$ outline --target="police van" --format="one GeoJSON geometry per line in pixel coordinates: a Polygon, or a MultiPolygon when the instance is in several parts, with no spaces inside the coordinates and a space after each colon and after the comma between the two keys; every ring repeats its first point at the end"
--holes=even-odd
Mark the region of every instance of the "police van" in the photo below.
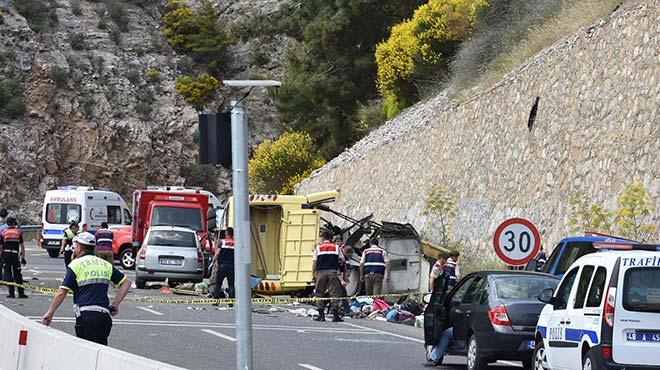
{"type": "Polygon", "coordinates": [[[81,226],[87,224],[90,231],[101,228],[101,222],[106,222],[111,226],[131,225],[131,214],[127,205],[119,194],[105,190],[96,190],[90,187],[72,186],[64,186],[54,190],[47,191],[44,198],[42,213],[42,230],[41,247],[46,249],[50,257],[54,258],[58,256],[64,229],[74,222],[81,226]]]}
{"type": "Polygon", "coordinates": [[[547,303],[540,315],[536,330],[533,370],[614,369],[619,370],[660,369],[660,245],[647,245],[627,243],[595,243],[595,247],[604,251],[583,256],[570,266],[556,291],[547,288],[540,293],[539,300],[547,303]]]}

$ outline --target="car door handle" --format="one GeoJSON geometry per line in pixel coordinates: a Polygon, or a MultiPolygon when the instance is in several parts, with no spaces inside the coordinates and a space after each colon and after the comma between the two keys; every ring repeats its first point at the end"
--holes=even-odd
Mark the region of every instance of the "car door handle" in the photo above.
{"type": "Polygon", "coordinates": [[[563,325],[570,325],[571,323],[571,321],[569,320],[565,321],[560,321],[560,324],[563,325]]]}

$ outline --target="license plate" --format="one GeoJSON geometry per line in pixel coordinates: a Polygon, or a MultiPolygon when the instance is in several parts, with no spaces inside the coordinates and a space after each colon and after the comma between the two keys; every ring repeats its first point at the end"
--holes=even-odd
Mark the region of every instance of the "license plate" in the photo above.
{"type": "Polygon", "coordinates": [[[183,263],[183,261],[179,259],[160,259],[160,264],[163,265],[168,265],[181,266],[183,263]]]}
{"type": "Polygon", "coordinates": [[[527,349],[532,350],[534,349],[535,345],[535,341],[533,340],[529,340],[527,344],[527,349]]]}
{"type": "Polygon", "coordinates": [[[634,342],[651,342],[660,343],[660,332],[646,332],[638,331],[636,332],[630,332],[626,334],[626,340],[634,342]]]}
{"type": "Polygon", "coordinates": [[[47,245],[60,245],[61,243],[61,241],[53,240],[47,242],[47,245]]]}

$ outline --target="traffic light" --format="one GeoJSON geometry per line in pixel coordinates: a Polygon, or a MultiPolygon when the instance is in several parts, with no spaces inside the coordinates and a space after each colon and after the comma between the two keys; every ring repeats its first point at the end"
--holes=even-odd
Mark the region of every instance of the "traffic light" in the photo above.
{"type": "Polygon", "coordinates": [[[230,168],[232,163],[231,158],[231,115],[229,111],[215,114],[198,114],[199,126],[199,164],[210,164],[214,165],[219,164],[226,168],[230,168]]]}

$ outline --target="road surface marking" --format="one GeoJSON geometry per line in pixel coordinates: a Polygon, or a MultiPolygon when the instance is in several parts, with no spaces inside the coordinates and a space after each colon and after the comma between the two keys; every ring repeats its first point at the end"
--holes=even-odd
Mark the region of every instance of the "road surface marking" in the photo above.
{"type": "Polygon", "coordinates": [[[306,368],[310,370],[323,370],[323,369],[307,364],[300,364],[298,365],[304,368],[306,368]]]}
{"type": "Polygon", "coordinates": [[[214,335],[227,340],[234,342],[238,341],[237,340],[236,338],[220,333],[209,329],[202,329],[202,331],[212,335],[214,335]]]}
{"type": "Polygon", "coordinates": [[[496,362],[510,366],[518,367],[522,367],[523,366],[519,363],[518,363],[507,361],[505,361],[501,360],[496,362]]]}
{"type": "Polygon", "coordinates": [[[153,314],[162,316],[164,314],[157,311],[150,309],[146,307],[143,307],[137,306],[137,308],[142,310],[153,314]]]}
{"type": "Polygon", "coordinates": [[[415,338],[397,334],[381,330],[371,328],[349,323],[344,322],[343,324],[349,326],[365,330],[368,330],[382,334],[388,335],[403,339],[409,340],[415,342],[425,344],[424,340],[422,340],[415,338]]]}

